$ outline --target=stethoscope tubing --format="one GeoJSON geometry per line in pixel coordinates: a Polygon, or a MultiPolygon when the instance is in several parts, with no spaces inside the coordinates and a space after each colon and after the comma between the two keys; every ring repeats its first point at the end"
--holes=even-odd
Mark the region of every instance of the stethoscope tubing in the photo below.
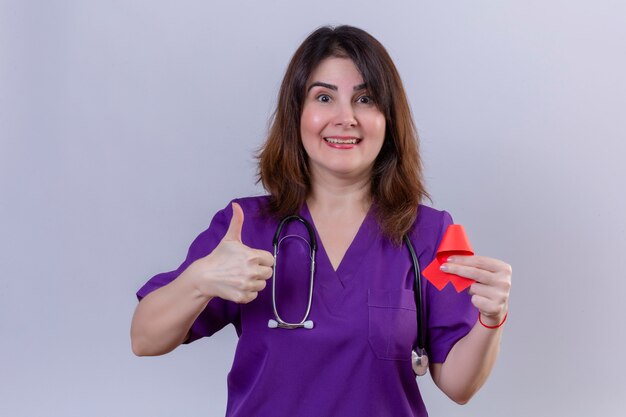
{"type": "MultiPolygon", "coordinates": [[[[301,328],[310,329],[314,327],[313,321],[308,319],[311,309],[314,283],[315,263],[315,256],[317,248],[317,240],[313,228],[308,221],[297,215],[291,215],[282,219],[278,226],[273,239],[274,261],[272,269],[272,305],[275,318],[268,321],[268,327],[272,328],[295,329],[301,328]],[[277,259],[280,235],[285,224],[294,220],[300,221],[307,229],[309,236],[310,256],[311,257],[310,280],[307,307],[304,316],[300,322],[296,323],[290,323],[283,320],[279,314],[276,301],[276,271],[277,259]]],[[[418,259],[412,244],[405,233],[403,239],[410,253],[414,275],[414,299],[416,307],[417,329],[417,345],[412,354],[412,366],[416,375],[420,376],[425,374],[428,367],[429,362],[425,347],[426,341],[426,330],[424,325],[423,310],[423,302],[421,280],[421,272],[418,259]]]]}
{"type": "Polygon", "coordinates": [[[409,251],[412,260],[414,273],[414,296],[416,308],[417,323],[419,324],[418,329],[418,333],[417,348],[423,351],[425,350],[426,337],[425,333],[423,315],[423,306],[421,280],[421,271],[416,253],[410,240],[406,234],[403,237],[409,251]]]}
{"type": "Polygon", "coordinates": [[[295,329],[300,328],[312,329],[314,325],[313,321],[308,320],[312,304],[312,300],[314,284],[315,264],[315,258],[317,247],[317,240],[313,228],[306,220],[299,216],[294,215],[283,218],[276,230],[273,240],[274,261],[272,269],[272,300],[273,310],[276,320],[269,319],[268,326],[272,328],[295,329]],[[311,262],[308,299],[306,311],[302,320],[298,323],[290,323],[283,320],[279,315],[276,302],[276,270],[279,240],[281,232],[285,224],[293,220],[297,220],[304,224],[309,234],[310,256],[311,262]]]}

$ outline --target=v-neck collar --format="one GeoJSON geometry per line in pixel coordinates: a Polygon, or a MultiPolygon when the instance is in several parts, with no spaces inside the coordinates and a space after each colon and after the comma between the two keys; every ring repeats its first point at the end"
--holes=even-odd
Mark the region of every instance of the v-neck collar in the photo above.
{"type": "Polygon", "coordinates": [[[333,275],[337,278],[342,287],[355,276],[363,262],[362,261],[375,240],[378,233],[378,228],[374,213],[374,204],[371,205],[356,234],[335,271],[318,232],[308,206],[305,202],[302,208],[302,216],[310,222],[314,229],[317,241],[318,250],[316,263],[318,268],[323,268],[333,275]]]}

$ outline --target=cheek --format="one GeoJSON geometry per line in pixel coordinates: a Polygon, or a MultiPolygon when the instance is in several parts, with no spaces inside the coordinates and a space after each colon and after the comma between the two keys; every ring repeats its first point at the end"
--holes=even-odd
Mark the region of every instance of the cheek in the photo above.
{"type": "Polygon", "coordinates": [[[380,114],[380,117],[373,119],[370,128],[371,135],[377,139],[375,154],[378,155],[383,146],[386,130],[386,122],[384,116],[380,114]]]}
{"type": "Polygon", "coordinates": [[[382,139],[385,135],[386,123],[384,115],[380,114],[373,122],[373,126],[372,127],[382,139]]]}
{"type": "Polygon", "coordinates": [[[310,111],[306,107],[303,111],[300,123],[301,131],[303,137],[306,135],[316,134],[320,132],[323,127],[323,121],[321,115],[316,112],[310,111]]]}
{"type": "Polygon", "coordinates": [[[311,152],[315,153],[315,151],[319,145],[319,119],[314,113],[306,110],[306,107],[303,111],[300,121],[300,134],[302,143],[307,157],[311,154],[311,152]]]}
{"type": "Polygon", "coordinates": [[[382,148],[385,136],[386,130],[386,123],[385,119],[383,115],[378,115],[377,117],[373,117],[369,119],[369,123],[367,127],[367,130],[371,138],[375,138],[378,146],[378,149],[382,148]]]}

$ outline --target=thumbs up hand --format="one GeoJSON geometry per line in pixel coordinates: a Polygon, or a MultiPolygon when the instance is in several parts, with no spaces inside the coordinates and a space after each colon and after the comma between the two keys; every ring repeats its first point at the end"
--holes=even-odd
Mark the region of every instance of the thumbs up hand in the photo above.
{"type": "Polygon", "coordinates": [[[211,254],[194,262],[189,268],[189,272],[194,276],[197,287],[204,296],[220,298],[243,304],[251,302],[257,297],[259,292],[265,288],[267,280],[272,276],[272,268],[274,261],[273,255],[268,251],[251,248],[242,243],[241,235],[244,219],[244,212],[238,203],[232,203],[233,215],[228,229],[224,237],[211,254]]]}

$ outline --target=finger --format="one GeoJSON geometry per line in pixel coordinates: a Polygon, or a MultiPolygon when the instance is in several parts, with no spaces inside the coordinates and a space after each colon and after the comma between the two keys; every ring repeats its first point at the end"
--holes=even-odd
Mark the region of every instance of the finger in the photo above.
{"type": "Polygon", "coordinates": [[[257,279],[256,273],[254,276],[250,277],[237,286],[237,290],[242,293],[253,292],[257,292],[265,288],[267,281],[263,279],[257,279]]]}
{"type": "Polygon", "coordinates": [[[469,289],[469,293],[472,295],[476,294],[490,298],[490,296],[495,294],[496,290],[491,286],[482,283],[476,282],[471,285],[469,289]]]}
{"type": "Polygon", "coordinates": [[[488,298],[474,294],[471,299],[472,304],[483,314],[487,316],[495,316],[502,313],[504,306],[501,304],[493,301],[488,298]]]}
{"type": "Polygon", "coordinates": [[[490,273],[492,279],[488,282],[483,281],[475,283],[471,289],[473,291],[479,294],[485,293],[486,294],[491,291],[508,296],[511,286],[511,282],[510,277],[502,274],[496,273],[490,273]]]}
{"type": "Polygon", "coordinates": [[[272,267],[274,264],[274,259],[273,255],[269,252],[264,250],[258,249],[252,249],[254,252],[257,259],[259,265],[267,267],[272,267]]]}
{"type": "Polygon", "coordinates": [[[481,282],[487,284],[493,282],[493,273],[488,271],[477,268],[470,266],[461,265],[456,263],[446,263],[442,265],[441,270],[447,273],[454,274],[463,277],[473,279],[474,281],[481,282]]]}
{"type": "Polygon", "coordinates": [[[498,259],[482,256],[477,255],[471,256],[465,256],[455,255],[448,258],[447,262],[468,266],[470,266],[492,272],[498,272],[504,270],[510,269],[510,265],[498,259]]]}
{"type": "Polygon", "coordinates": [[[229,227],[224,238],[228,240],[235,240],[241,242],[241,234],[244,218],[244,213],[241,207],[238,203],[232,202],[232,208],[233,214],[230,222],[229,227]]]}
{"type": "Polygon", "coordinates": [[[246,304],[251,302],[257,298],[258,294],[258,292],[254,291],[250,291],[242,293],[241,293],[236,296],[232,301],[233,301],[239,304],[246,304]]]}
{"type": "Polygon", "coordinates": [[[266,280],[255,280],[252,284],[250,288],[250,291],[259,292],[266,288],[267,282],[266,280]]]}
{"type": "Polygon", "coordinates": [[[497,287],[492,286],[483,284],[476,282],[470,286],[469,293],[472,295],[477,295],[488,299],[495,303],[500,304],[505,304],[507,300],[507,294],[501,289],[497,287]]]}
{"type": "Polygon", "coordinates": [[[273,268],[272,267],[264,266],[258,265],[260,266],[257,266],[255,271],[254,278],[258,280],[266,280],[272,277],[273,272],[273,268]]]}

